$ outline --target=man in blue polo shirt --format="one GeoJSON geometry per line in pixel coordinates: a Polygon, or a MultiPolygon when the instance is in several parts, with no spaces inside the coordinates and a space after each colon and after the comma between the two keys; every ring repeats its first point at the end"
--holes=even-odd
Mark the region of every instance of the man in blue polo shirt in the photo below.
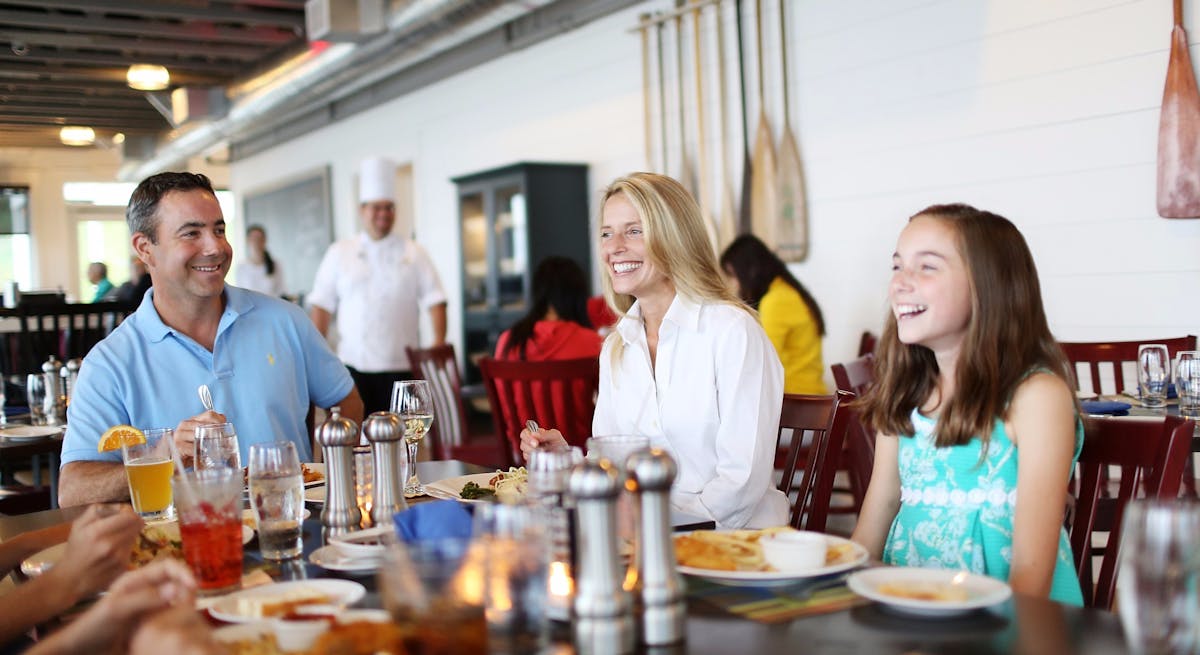
{"type": "Polygon", "coordinates": [[[129,491],[119,452],[97,453],[98,437],[112,425],[129,424],[141,428],[174,427],[178,451],[190,459],[195,426],[228,421],[234,423],[245,462],[250,444],[287,440],[294,442],[303,460],[310,461],[312,453],[304,419],[310,402],[322,407],[340,406],[343,415],[361,422],[363,405],[348,372],[300,308],[290,303],[224,284],[232,259],[232,248],[226,239],[224,218],[209,179],[193,173],[162,173],[143,180],[133,193],[126,214],[135,253],[146,265],[154,284],[137,310],[85,357],[68,411],[68,427],[63,446],[59,496],[62,506],[129,499],[129,491]],[[217,412],[205,411],[196,393],[200,384],[209,385],[217,412]]]}

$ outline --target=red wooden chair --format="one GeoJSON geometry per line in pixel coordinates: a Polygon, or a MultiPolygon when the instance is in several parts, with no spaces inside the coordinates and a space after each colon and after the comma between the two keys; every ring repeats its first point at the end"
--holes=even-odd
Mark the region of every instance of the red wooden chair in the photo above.
{"type": "MultiPolygon", "coordinates": [[[[842,468],[849,473],[850,489],[854,499],[853,511],[859,511],[870,479],[874,460],[874,435],[860,422],[858,410],[851,408],[846,438],[846,445],[843,455],[842,468]]],[[[831,365],[831,370],[838,390],[851,392],[860,397],[875,380],[874,367],[874,353],[867,353],[849,362],[831,365]]]]}
{"type": "Polygon", "coordinates": [[[512,361],[483,358],[479,363],[491,405],[496,432],[503,448],[507,466],[519,466],[525,464],[519,445],[519,437],[528,419],[535,419],[542,428],[558,428],[571,445],[583,447],[590,435],[599,378],[599,358],[541,361],[512,361]]]}
{"type": "Polygon", "coordinates": [[[1164,422],[1116,418],[1087,419],[1085,423],[1086,437],[1079,460],[1081,482],[1070,527],[1070,542],[1086,605],[1110,610],[1115,596],[1122,517],[1128,501],[1136,497],[1140,483],[1147,497],[1174,498],[1179,494],[1185,461],[1190,458],[1195,421],[1168,416],[1164,422]],[[1106,497],[1106,483],[1102,474],[1110,466],[1120,466],[1120,485],[1116,497],[1106,497]],[[1093,543],[1094,532],[1108,531],[1107,544],[1102,550],[1093,543]],[[1093,560],[1095,556],[1102,556],[1098,580],[1093,587],[1093,560]]]}
{"type": "Polygon", "coordinates": [[[837,472],[838,457],[844,442],[849,416],[849,403],[855,396],[850,393],[839,391],[834,395],[829,396],[789,394],[784,395],[780,421],[780,431],[788,427],[793,431],[789,455],[783,466],[783,474],[778,487],[791,500],[794,495],[789,524],[798,529],[825,532],[834,480],[837,472]],[[805,448],[802,444],[806,435],[811,435],[811,441],[805,448]],[[798,471],[802,474],[798,483],[796,479],[798,471]]]}
{"type": "MultiPolygon", "coordinates": [[[[1172,361],[1180,350],[1196,350],[1197,337],[1191,335],[1184,337],[1133,341],[1088,343],[1080,342],[1059,342],[1061,347],[1072,366],[1072,373],[1076,380],[1076,388],[1083,391],[1078,371],[1080,363],[1084,365],[1091,382],[1091,392],[1098,394],[1102,393],[1101,378],[1101,367],[1106,364],[1111,365],[1115,387],[1114,393],[1122,393],[1127,387],[1122,368],[1123,362],[1136,362],[1139,345],[1149,343],[1166,344],[1172,361]]],[[[1136,375],[1127,388],[1136,388],[1137,382],[1136,375]]]]}
{"type": "Polygon", "coordinates": [[[488,466],[498,466],[506,460],[493,435],[476,435],[471,432],[463,391],[463,385],[453,346],[447,344],[426,349],[406,348],[414,377],[429,381],[436,414],[436,419],[431,430],[433,457],[438,460],[455,459],[488,466]]]}
{"type": "Polygon", "coordinates": [[[878,336],[869,331],[864,331],[861,336],[859,345],[858,356],[862,357],[869,354],[872,354],[876,351],[878,342],[878,336]]]}

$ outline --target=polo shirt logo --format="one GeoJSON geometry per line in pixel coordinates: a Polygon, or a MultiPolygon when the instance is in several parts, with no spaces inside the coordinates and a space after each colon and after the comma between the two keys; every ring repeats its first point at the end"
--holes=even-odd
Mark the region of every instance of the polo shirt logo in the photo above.
{"type": "Polygon", "coordinates": [[[269,364],[269,365],[273,366],[275,363],[275,359],[273,355],[273,353],[268,353],[267,356],[267,360],[269,364]]]}

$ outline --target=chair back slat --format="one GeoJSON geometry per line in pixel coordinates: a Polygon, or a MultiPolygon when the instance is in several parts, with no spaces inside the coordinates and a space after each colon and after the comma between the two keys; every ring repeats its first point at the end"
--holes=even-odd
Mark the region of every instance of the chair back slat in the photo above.
{"type": "MultiPolygon", "coordinates": [[[[846,439],[845,455],[846,459],[844,467],[849,473],[851,491],[854,497],[854,504],[857,509],[861,507],[871,475],[874,459],[874,434],[862,424],[858,409],[851,406],[846,439]]],[[[838,390],[850,392],[861,398],[875,381],[875,358],[874,353],[868,352],[849,362],[833,364],[831,370],[838,390]]]]}
{"type": "Polygon", "coordinates": [[[794,528],[823,532],[826,526],[833,486],[848,425],[849,403],[855,396],[851,393],[839,391],[833,396],[786,394],[783,401],[779,430],[792,429],[792,440],[778,489],[790,497],[795,492],[795,500],[792,504],[790,522],[794,528]],[[796,479],[802,454],[806,457],[798,485],[796,479]],[[803,447],[804,436],[811,438],[807,448],[803,447]]]}
{"type": "Polygon", "coordinates": [[[583,446],[591,435],[591,427],[599,378],[599,358],[541,361],[520,361],[483,358],[479,364],[492,408],[496,431],[504,443],[509,466],[524,465],[524,460],[519,447],[519,437],[527,419],[533,418],[544,428],[558,428],[571,445],[583,446]]]}
{"type": "Polygon", "coordinates": [[[1079,576],[1085,605],[1111,610],[1115,594],[1123,513],[1128,502],[1138,496],[1138,489],[1144,489],[1145,497],[1173,498],[1179,495],[1186,461],[1191,455],[1191,442],[1196,422],[1168,416],[1163,422],[1116,418],[1088,419],[1085,423],[1085,441],[1079,458],[1080,484],[1070,531],[1070,539],[1076,570],[1079,576]],[[1121,477],[1116,496],[1110,496],[1105,471],[1109,466],[1120,467],[1121,477]],[[1102,555],[1093,542],[1094,532],[1109,532],[1102,555]],[[1098,580],[1093,584],[1092,558],[1098,555],[1102,557],[1098,580]]]}
{"type": "Polygon", "coordinates": [[[83,357],[137,308],[137,304],[112,301],[93,303],[59,303],[26,305],[0,311],[0,318],[15,318],[19,328],[15,343],[11,338],[7,341],[2,364],[6,374],[24,374],[41,372],[41,365],[51,354],[63,361],[83,357]]]}
{"type": "Polygon", "coordinates": [[[430,382],[437,419],[432,426],[431,434],[434,458],[439,459],[451,459],[452,448],[463,443],[466,432],[466,412],[461,390],[461,380],[453,347],[450,343],[425,349],[406,348],[413,375],[430,382]]]}
{"type": "Polygon", "coordinates": [[[1115,342],[1060,342],[1060,346],[1071,365],[1071,371],[1078,390],[1084,390],[1080,384],[1079,367],[1084,368],[1091,383],[1091,391],[1098,394],[1103,393],[1102,384],[1102,369],[1111,367],[1115,389],[1112,393],[1120,393],[1129,388],[1136,387],[1136,377],[1129,382],[1133,385],[1127,388],[1123,368],[1123,362],[1136,362],[1139,345],[1150,343],[1163,344],[1167,346],[1170,356],[1173,360],[1179,351],[1196,349],[1197,337],[1190,335],[1185,337],[1115,342]]]}

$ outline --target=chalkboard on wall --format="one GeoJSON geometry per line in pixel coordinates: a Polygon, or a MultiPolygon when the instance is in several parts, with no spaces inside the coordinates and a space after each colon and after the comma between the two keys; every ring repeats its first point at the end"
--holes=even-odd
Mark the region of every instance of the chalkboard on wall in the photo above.
{"type": "Polygon", "coordinates": [[[275,260],[281,263],[288,295],[305,295],[311,290],[319,263],[332,241],[333,230],[329,178],[329,168],[325,167],[269,188],[246,194],[244,204],[244,226],[261,225],[267,233],[267,249],[275,260]]]}

